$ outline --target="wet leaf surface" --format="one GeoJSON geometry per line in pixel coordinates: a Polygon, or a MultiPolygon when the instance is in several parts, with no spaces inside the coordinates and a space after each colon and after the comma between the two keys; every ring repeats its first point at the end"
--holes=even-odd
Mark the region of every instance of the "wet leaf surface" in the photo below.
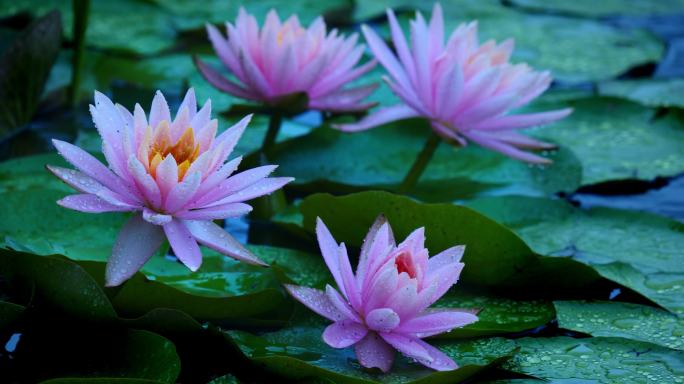
{"type": "Polygon", "coordinates": [[[624,98],[647,106],[656,107],[671,107],[684,108],[684,79],[677,79],[659,80],[650,79],[646,80],[627,80],[606,82],[599,85],[599,92],[601,95],[624,98]]]}
{"type": "Polygon", "coordinates": [[[684,350],[684,320],[663,310],[642,305],[616,302],[555,301],[554,305],[557,312],[559,327],[596,336],[613,337],[619,337],[648,342],[673,349],[684,350]]]}

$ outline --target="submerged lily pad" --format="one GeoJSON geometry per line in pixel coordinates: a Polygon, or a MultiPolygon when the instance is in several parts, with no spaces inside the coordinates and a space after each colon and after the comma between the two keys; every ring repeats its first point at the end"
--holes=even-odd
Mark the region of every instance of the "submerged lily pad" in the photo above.
{"type": "Polygon", "coordinates": [[[580,339],[565,337],[556,337],[552,338],[523,338],[514,341],[522,350],[509,362],[504,364],[505,369],[533,376],[553,382],[619,383],[624,384],[633,384],[649,382],[662,383],[680,383],[684,374],[684,352],[673,350],[649,343],[618,338],[599,337],[580,339]]]}
{"type": "MultiPolygon", "coordinates": [[[[310,134],[283,143],[276,148],[272,162],[280,165],[281,174],[296,177],[293,184],[307,191],[326,191],[335,192],[373,188],[390,189],[396,187],[403,179],[423,146],[429,131],[425,122],[417,119],[393,123],[364,132],[352,134],[338,132],[326,126],[315,130],[310,134]]],[[[481,194],[496,194],[509,193],[542,196],[561,191],[573,191],[580,185],[581,171],[578,160],[569,151],[562,149],[548,155],[555,161],[553,165],[545,168],[533,167],[491,151],[472,145],[462,148],[456,148],[443,143],[439,147],[413,194],[427,201],[448,201],[459,198],[466,198],[481,194]]]]}
{"type": "Polygon", "coordinates": [[[559,327],[596,336],[619,337],[648,342],[674,349],[684,350],[684,319],[675,316],[661,309],[635,304],[614,302],[555,301],[554,305],[557,313],[559,327]]]}
{"type": "Polygon", "coordinates": [[[641,0],[603,0],[598,2],[591,0],[559,1],[538,0],[511,0],[513,4],[528,10],[551,12],[576,15],[580,16],[601,17],[616,15],[638,15],[671,14],[680,13],[684,11],[684,1],[680,0],[663,1],[641,0]]]}
{"type": "Polygon", "coordinates": [[[486,198],[470,202],[468,206],[498,221],[515,231],[532,249],[541,254],[570,257],[593,267],[602,276],[632,289],[667,309],[680,315],[684,315],[684,265],[681,261],[684,256],[684,224],[651,214],[603,208],[580,210],[563,201],[518,197],[503,197],[499,198],[486,198]]]}
{"type": "Polygon", "coordinates": [[[557,104],[538,103],[535,108],[545,109],[571,106],[575,111],[568,117],[551,126],[542,127],[531,130],[532,134],[552,141],[568,148],[576,154],[583,166],[582,184],[592,184],[609,181],[631,179],[650,180],[658,176],[671,176],[684,172],[684,153],[680,144],[684,141],[684,122],[673,113],[660,117],[656,116],[655,110],[627,101],[609,98],[584,98],[557,104]]]}
{"type": "Polygon", "coordinates": [[[622,80],[606,82],[599,84],[599,93],[603,95],[623,98],[652,107],[671,107],[684,108],[684,79],[640,79],[638,80],[622,80]]]}
{"type": "Polygon", "coordinates": [[[242,352],[258,366],[266,368],[269,372],[295,380],[311,379],[321,377],[337,383],[359,384],[364,383],[413,383],[418,384],[457,383],[506,360],[514,353],[515,347],[514,342],[503,339],[481,339],[473,341],[430,341],[453,359],[461,366],[457,371],[436,372],[403,358],[396,359],[391,372],[382,374],[362,369],[357,361],[352,348],[340,349],[331,348],[322,341],[321,337],[324,327],[315,325],[295,325],[276,332],[268,333],[259,336],[233,330],[229,334],[242,352]]]}
{"type": "Polygon", "coordinates": [[[405,197],[377,191],[369,191],[340,197],[324,194],[315,194],[304,199],[300,207],[303,215],[305,228],[312,230],[317,216],[322,219],[338,241],[353,245],[359,245],[376,217],[381,213],[385,215],[394,230],[397,239],[402,239],[418,227],[426,227],[426,246],[432,255],[455,245],[465,244],[467,248],[463,260],[466,265],[460,279],[467,284],[493,287],[512,286],[516,287],[527,286],[550,287],[549,276],[554,276],[553,286],[559,289],[570,286],[577,287],[596,279],[596,274],[589,268],[567,258],[542,257],[535,253],[512,231],[467,207],[448,204],[423,204],[405,197]]]}

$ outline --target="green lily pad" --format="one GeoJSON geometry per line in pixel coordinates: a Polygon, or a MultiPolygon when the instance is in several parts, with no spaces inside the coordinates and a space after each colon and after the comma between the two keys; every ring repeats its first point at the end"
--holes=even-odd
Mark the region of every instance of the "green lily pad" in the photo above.
{"type": "Polygon", "coordinates": [[[0,330],[16,321],[22,315],[26,308],[21,305],[5,301],[0,301],[0,330]]]}
{"type": "MultiPolygon", "coordinates": [[[[430,131],[423,120],[415,119],[390,124],[364,132],[351,134],[338,132],[326,126],[315,130],[310,134],[278,145],[273,155],[273,162],[280,165],[281,174],[296,177],[293,186],[308,191],[356,191],[369,188],[392,189],[402,181],[421,149],[430,131]]],[[[548,155],[556,162],[548,168],[532,167],[528,165],[474,145],[459,149],[443,143],[439,146],[413,194],[426,201],[448,201],[484,194],[518,194],[542,196],[561,191],[573,191],[579,186],[581,171],[578,160],[569,151],[562,149],[548,155]]]]}
{"type": "Polygon", "coordinates": [[[459,370],[443,372],[436,372],[403,358],[396,359],[391,372],[384,374],[373,373],[364,369],[358,364],[352,348],[340,349],[331,348],[322,341],[321,336],[324,327],[317,325],[295,325],[276,332],[268,333],[258,336],[238,331],[230,331],[229,334],[242,352],[258,366],[262,367],[275,374],[294,380],[299,380],[320,377],[339,383],[457,383],[506,360],[514,353],[515,347],[513,342],[505,339],[480,339],[473,341],[432,341],[431,343],[453,358],[460,366],[459,370]]]}
{"type": "Polygon", "coordinates": [[[664,383],[680,383],[684,374],[684,352],[673,350],[649,343],[618,338],[601,337],[580,339],[565,337],[555,337],[553,338],[525,338],[514,341],[522,349],[512,360],[504,364],[504,368],[512,371],[530,375],[553,382],[619,383],[632,384],[649,382],[664,383]]]}
{"type": "MultiPolygon", "coordinates": [[[[497,0],[444,0],[439,2],[442,5],[445,16],[449,19],[473,19],[501,14],[510,11],[497,0]]],[[[386,9],[391,8],[399,12],[403,11],[418,10],[428,14],[432,11],[433,3],[429,2],[414,0],[380,0],[376,1],[357,1],[354,10],[354,19],[358,21],[363,21],[374,18],[384,16],[386,9]]]]}
{"type": "Polygon", "coordinates": [[[584,210],[577,209],[562,201],[519,197],[502,197],[498,198],[486,198],[470,202],[468,206],[511,228],[533,249],[540,254],[571,257],[576,260],[591,266],[602,276],[634,290],[667,309],[680,315],[684,314],[684,267],[682,263],[684,239],[684,224],[651,214],[603,208],[584,210]]]}
{"type": "Polygon", "coordinates": [[[675,316],[661,309],[635,304],[614,302],[555,301],[554,305],[557,312],[559,327],[596,336],[619,337],[648,342],[673,349],[684,350],[684,319],[675,316]]]}
{"type": "MultiPolygon", "coordinates": [[[[146,55],[156,54],[173,46],[176,33],[173,27],[171,15],[160,8],[146,1],[134,0],[124,0],[113,3],[106,0],[93,0],[90,9],[89,22],[86,34],[86,45],[103,49],[108,49],[146,55]]],[[[8,16],[21,12],[27,12],[34,15],[40,15],[52,9],[58,9],[62,14],[66,37],[72,39],[73,16],[71,2],[58,0],[51,0],[36,2],[29,0],[1,0],[0,5],[0,16],[8,16]]]]}
{"type": "Polygon", "coordinates": [[[661,2],[657,1],[643,0],[604,0],[599,2],[588,0],[567,1],[559,0],[512,0],[512,3],[527,10],[562,13],[581,16],[598,17],[602,17],[616,15],[637,15],[674,14],[684,12],[684,1],[679,0],[665,1],[661,2]]]}
{"type": "Polygon", "coordinates": [[[656,107],[671,107],[684,108],[684,79],[669,79],[665,80],[657,79],[648,79],[644,80],[623,80],[606,82],[599,84],[599,94],[606,96],[610,96],[624,98],[647,106],[656,107]]]}
{"type": "Polygon", "coordinates": [[[0,140],[5,140],[27,124],[33,117],[36,111],[51,69],[57,59],[61,42],[62,25],[59,13],[51,12],[33,23],[15,37],[0,57],[0,140]]]}
{"type": "Polygon", "coordinates": [[[570,286],[577,287],[596,279],[596,274],[581,264],[567,258],[554,257],[550,258],[537,255],[516,235],[506,228],[466,207],[448,204],[423,204],[405,197],[377,191],[371,191],[336,197],[326,194],[315,194],[304,199],[301,205],[305,228],[312,230],[317,216],[322,219],[338,241],[353,245],[359,245],[376,217],[382,213],[387,217],[398,239],[404,238],[417,227],[425,227],[427,247],[433,255],[450,247],[461,244],[467,245],[463,260],[466,265],[461,276],[461,281],[466,284],[491,287],[544,285],[549,286],[548,277],[554,276],[553,286],[557,288],[570,286]]]}
{"type": "Polygon", "coordinates": [[[234,375],[229,374],[217,378],[213,380],[206,384],[238,384],[240,383],[234,375]]]}
{"type": "Polygon", "coordinates": [[[582,162],[583,168],[582,184],[594,184],[608,181],[629,179],[650,180],[658,176],[671,176],[684,172],[684,152],[681,148],[681,144],[684,140],[684,123],[673,113],[657,118],[654,110],[631,102],[608,98],[587,98],[556,104],[537,104],[535,108],[544,109],[569,106],[575,109],[569,117],[550,126],[530,130],[530,134],[555,142],[572,150],[582,162]]]}

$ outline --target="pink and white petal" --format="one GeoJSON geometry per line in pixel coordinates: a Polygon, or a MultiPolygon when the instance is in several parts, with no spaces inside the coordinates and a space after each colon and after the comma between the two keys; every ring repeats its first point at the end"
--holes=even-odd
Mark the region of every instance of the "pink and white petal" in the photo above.
{"type": "Polygon", "coordinates": [[[385,373],[389,372],[393,363],[396,350],[385,341],[375,332],[368,332],[364,338],[355,344],[355,351],[358,361],[363,367],[370,368],[378,368],[385,373]]]}
{"type": "Polygon", "coordinates": [[[70,186],[80,192],[95,195],[109,204],[121,207],[134,209],[140,206],[126,203],[123,197],[107,188],[92,178],[78,171],[49,165],[46,165],[46,168],[57,177],[70,186]]]}
{"type": "Polygon", "coordinates": [[[164,211],[171,213],[174,213],[180,210],[193,198],[199,187],[201,180],[201,175],[199,172],[195,172],[186,176],[183,181],[180,182],[173,187],[169,193],[164,203],[164,211]]]}
{"type": "Polygon", "coordinates": [[[310,107],[315,109],[328,110],[348,110],[358,108],[358,102],[370,95],[379,85],[377,82],[366,86],[347,89],[335,92],[325,96],[325,97],[310,100],[310,107]]]}
{"type": "MultiPolygon", "coordinates": [[[[530,149],[536,149],[540,150],[544,149],[548,150],[557,148],[556,144],[547,143],[519,133],[512,131],[504,131],[502,132],[492,132],[491,136],[496,139],[500,140],[515,146],[519,148],[530,149]]],[[[490,133],[481,132],[486,135],[490,133]]]]}
{"type": "Polygon", "coordinates": [[[334,348],[346,348],[358,342],[365,337],[369,330],[364,325],[352,320],[342,320],[329,325],[324,331],[322,337],[324,341],[330,346],[334,348]]]}
{"type": "MultiPolygon", "coordinates": [[[[377,247],[384,250],[389,244],[388,238],[386,234],[382,234],[378,237],[380,229],[388,225],[386,217],[381,213],[375,220],[365,237],[362,244],[360,252],[359,261],[357,265],[356,274],[357,282],[362,289],[365,287],[363,283],[369,266],[371,251],[377,247]]],[[[384,231],[388,231],[386,227],[384,231]]]]}
{"type": "Polygon", "coordinates": [[[121,205],[114,205],[95,195],[91,194],[78,194],[67,196],[57,201],[57,204],[66,208],[82,212],[92,213],[115,212],[123,212],[136,210],[139,208],[121,205]]]}
{"type": "Polygon", "coordinates": [[[218,143],[222,143],[224,146],[223,150],[229,154],[234,148],[247,126],[251,120],[253,115],[249,114],[239,121],[217,137],[214,143],[214,148],[218,143]]]}
{"type": "Polygon", "coordinates": [[[199,201],[205,194],[213,190],[224,180],[237,169],[243,158],[240,156],[222,165],[219,169],[212,173],[204,180],[202,182],[195,196],[195,201],[199,201]]]}
{"type": "Polygon", "coordinates": [[[346,298],[347,295],[344,290],[345,288],[341,275],[339,263],[339,246],[326,226],[319,216],[316,220],[316,233],[319,246],[322,256],[338,287],[346,298]]]}
{"type": "Polygon", "coordinates": [[[397,106],[386,107],[373,112],[369,115],[356,123],[344,124],[334,124],[333,127],[345,132],[356,132],[365,130],[391,122],[418,116],[418,114],[411,108],[402,104],[397,106]]]}
{"type": "Polygon", "coordinates": [[[343,85],[359,77],[373,69],[377,64],[376,60],[372,60],[350,71],[333,76],[327,77],[319,83],[314,86],[315,93],[311,93],[316,97],[327,94],[337,89],[343,85]]]}
{"type": "Polygon", "coordinates": [[[176,213],[175,216],[183,219],[192,220],[216,220],[229,218],[243,216],[251,212],[252,208],[251,206],[243,203],[230,203],[223,205],[215,206],[207,208],[185,211],[176,213]]]}
{"type": "Polygon", "coordinates": [[[398,315],[395,311],[390,308],[378,308],[371,311],[366,315],[365,320],[368,327],[372,330],[380,332],[387,332],[391,331],[397,327],[400,323],[400,319],[398,315]]]}
{"type": "Polygon", "coordinates": [[[428,34],[429,36],[429,46],[430,60],[434,60],[435,57],[442,52],[443,48],[444,34],[444,25],[443,14],[441,6],[439,3],[434,3],[433,10],[429,26],[428,34]]]}
{"type": "Polygon", "coordinates": [[[164,232],[177,258],[194,273],[200,266],[202,261],[202,256],[200,248],[192,233],[188,229],[181,220],[175,219],[163,225],[164,232]]]}
{"type": "Polygon", "coordinates": [[[119,285],[136,273],[158,249],[164,239],[164,233],[161,227],[149,223],[143,220],[141,215],[134,215],[123,227],[118,235],[112,251],[112,254],[108,260],[105,273],[105,285],[109,287],[119,285]]]}
{"type": "Polygon", "coordinates": [[[286,177],[280,177],[276,178],[271,178],[263,179],[233,194],[207,205],[210,206],[221,205],[229,203],[246,201],[258,197],[269,194],[281,188],[285,185],[294,180],[294,178],[286,177]]]}
{"type": "Polygon", "coordinates": [[[140,162],[135,156],[131,156],[128,161],[128,168],[138,188],[141,192],[145,200],[154,208],[160,208],[162,204],[161,193],[155,181],[140,162]]]}
{"type": "Polygon", "coordinates": [[[432,369],[439,371],[448,371],[458,369],[458,365],[448,356],[438,349],[419,339],[416,339],[416,342],[422,346],[425,351],[427,351],[431,358],[428,360],[417,359],[420,363],[432,369]]]}
{"type": "Polygon", "coordinates": [[[450,264],[456,263],[460,262],[465,250],[465,245],[459,245],[447,249],[434,256],[430,257],[428,260],[428,273],[434,272],[441,268],[450,264]]]}
{"type": "Polygon", "coordinates": [[[547,124],[561,119],[567,116],[572,112],[572,108],[568,108],[564,109],[537,113],[511,115],[490,119],[476,124],[473,129],[490,131],[509,130],[525,128],[547,124]]]}
{"type": "Polygon", "coordinates": [[[369,47],[374,54],[376,58],[385,68],[396,81],[403,87],[409,89],[411,85],[404,68],[401,65],[393,53],[376,33],[369,27],[365,25],[362,25],[362,32],[365,37],[369,47]]]}
{"type": "Polygon", "coordinates": [[[189,119],[192,119],[196,115],[197,111],[197,102],[194,89],[190,88],[186,93],[186,94],[178,109],[180,111],[187,107],[189,119]]]}
{"type": "Polygon", "coordinates": [[[359,322],[363,322],[359,316],[356,311],[352,308],[348,302],[339,292],[329,285],[326,285],[325,293],[330,301],[337,309],[341,313],[347,318],[359,322]]]}
{"type": "Polygon", "coordinates": [[[420,99],[424,104],[433,105],[433,97],[432,90],[433,86],[432,79],[432,75],[430,66],[428,49],[430,44],[427,26],[421,14],[417,12],[416,19],[410,23],[413,57],[415,65],[417,85],[416,86],[420,99]]]}
{"type": "Polygon", "coordinates": [[[340,273],[344,287],[344,291],[352,307],[358,311],[362,311],[362,304],[360,290],[356,283],[356,279],[352,270],[345,244],[341,243],[338,250],[340,273]]]}
{"type": "Polygon", "coordinates": [[[269,266],[254,255],[222,228],[211,221],[193,220],[184,220],[184,224],[199,243],[209,248],[240,261],[254,265],[269,266]]]}
{"type": "Polygon", "coordinates": [[[163,199],[165,199],[173,188],[178,184],[178,170],[176,162],[173,156],[166,156],[157,167],[155,172],[156,178],[156,182],[162,195],[163,199]]]}
{"type": "Polygon", "coordinates": [[[421,362],[426,361],[428,362],[433,360],[432,356],[429,353],[419,339],[392,332],[383,332],[378,334],[389,344],[407,357],[415,359],[421,362]]]}
{"type": "Polygon", "coordinates": [[[197,113],[192,119],[191,126],[197,128],[200,134],[202,133],[209,123],[211,119],[211,99],[207,99],[204,105],[197,113]]]}
{"type": "Polygon", "coordinates": [[[316,289],[307,287],[285,284],[286,290],[298,301],[319,315],[333,321],[340,321],[348,318],[338,310],[336,306],[332,304],[328,296],[323,291],[316,289]]]}
{"type": "Polygon", "coordinates": [[[472,313],[457,311],[439,311],[412,318],[402,323],[398,330],[398,332],[411,334],[418,338],[423,338],[451,331],[456,328],[459,328],[478,321],[478,317],[472,313]]]}
{"type": "Polygon", "coordinates": [[[191,127],[201,127],[195,137],[196,143],[198,143],[200,147],[200,153],[206,153],[211,148],[218,129],[218,120],[214,119],[209,121],[202,125],[195,125],[191,122],[191,127]]]}
{"type": "Polygon", "coordinates": [[[470,139],[483,147],[488,148],[501,153],[512,158],[530,163],[539,164],[549,164],[553,162],[551,160],[531,153],[520,150],[511,145],[504,142],[492,139],[477,132],[469,131],[463,134],[470,139]]]}
{"type": "Polygon", "coordinates": [[[149,125],[154,128],[162,121],[171,122],[171,117],[169,108],[168,104],[163,95],[160,91],[157,91],[153,99],[151,106],[149,120],[149,125]]]}
{"type": "Polygon", "coordinates": [[[377,308],[386,307],[389,300],[393,293],[396,291],[398,283],[398,274],[396,268],[383,268],[371,282],[368,288],[363,290],[364,310],[367,313],[377,308]]]}
{"type": "Polygon", "coordinates": [[[387,9],[387,16],[389,21],[392,38],[392,41],[398,54],[400,60],[412,83],[416,84],[415,64],[409,50],[406,39],[400,26],[392,9],[387,9]]]}
{"type": "Polygon", "coordinates": [[[139,202],[139,200],[124,183],[123,181],[108,168],[93,156],[75,145],[62,141],[52,139],[53,143],[62,157],[79,170],[92,178],[111,190],[121,195],[127,203],[132,203],[139,202]]]}
{"type": "Polygon", "coordinates": [[[142,212],[142,216],[144,220],[150,223],[155,225],[162,226],[172,221],[174,216],[157,212],[145,207],[142,212]]]}
{"type": "Polygon", "coordinates": [[[228,68],[239,78],[243,78],[244,75],[236,56],[231,49],[228,43],[219,30],[211,24],[207,23],[206,26],[209,38],[215,51],[222,62],[228,68]]]}
{"type": "Polygon", "coordinates": [[[252,185],[266,178],[277,169],[278,165],[267,165],[249,169],[232,176],[220,184],[217,189],[221,194],[225,195],[236,192],[252,185]]]}
{"type": "Polygon", "coordinates": [[[241,86],[227,79],[217,71],[207,64],[205,63],[195,56],[194,59],[195,64],[199,71],[207,82],[208,82],[218,89],[237,97],[251,100],[255,100],[257,99],[254,94],[241,86]]]}

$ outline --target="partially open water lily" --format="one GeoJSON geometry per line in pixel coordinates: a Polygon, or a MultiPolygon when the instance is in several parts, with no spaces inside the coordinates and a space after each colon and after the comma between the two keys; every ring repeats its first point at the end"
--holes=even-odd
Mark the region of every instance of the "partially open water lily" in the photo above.
{"type": "Polygon", "coordinates": [[[339,290],[327,285],[325,292],[312,288],[290,285],[285,286],[293,297],[318,314],[334,322],[323,332],[323,341],[335,348],[344,348],[354,345],[357,358],[362,366],[370,368],[376,367],[387,373],[391,368],[396,350],[428,367],[437,370],[452,370],[457,368],[457,364],[441,351],[425,342],[421,338],[439,334],[477,321],[477,315],[462,310],[442,308],[432,309],[427,308],[445,294],[450,287],[456,283],[464,264],[460,262],[464,250],[464,246],[454,246],[430,258],[424,246],[424,228],[417,229],[397,246],[391,228],[382,215],[375,222],[364,240],[357,269],[353,273],[344,243],[338,244],[322,221],[318,218],[316,230],[321,252],[339,290]]]}
{"type": "Polygon", "coordinates": [[[226,22],[227,38],[214,25],[207,25],[207,30],[214,49],[224,65],[239,82],[234,82],[200,60],[196,59],[197,68],[214,87],[237,97],[275,105],[286,96],[302,92],[307,95],[309,109],[340,112],[364,110],[373,105],[362,100],[377,88],[377,84],[345,89],[346,84],[371,70],[375,65],[375,61],[370,61],[360,66],[355,67],[363,55],[364,45],[357,45],[357,34],[346,37],[338,34],[337,29],[327,32],[325,23],[320,16],[307,28],[303,27],[295,14],[282,23],[275,9],[269,12],[261,29],[255,17],[241,8],[234,25],[226,22]]]}
{"type": "Polygon", "coordinates": [[[267,178],[276,167],[271,165],[254,168],[232,175],[240,163],[241,157],[226,161],[250,120],[250,115],[217,136],[218,121],[211,118],[211,103],[209,99],[198,112],[194,91],[189,89],[173,120],[164,96],[159,92],[155,95],[148,117],[138,103],[132,112],[95,91],[95,105],[90,106],[92,117],[102,139],[102,148],[108,167],[87,152],[72,144],[57,140],[52,140],[60,154],[78,170],[47,166],[51,172],[81,193],[68,196],[57,202],[62,206],[79,211],[95,213],[118,211],[135,212],[118,235],[106,267],[106,285],[117,286],[129,278],[144,265],[166,238],[180,261],[193,271],[200,267],[202,256],[198,243],[234,258],[251,264],[265,265],[212,220],[238,216],[248,213],[252,209],[244,201],[273,192],[288,183],[292,178],[267,178]]]}
{"type": "Polygon", "coordinates": [[[366,130],[392,121],[414,117],[428,118],[434,132],[446,140],[464,145],[470,140],[482,146],[523,161],[534,163],[550,163],[549,159],[525,151],[525,149],[549,149],[555,146],[518,133],[517,129],[545,124],[561,119],[572,112],[569,108],[544,112],[511,115],[511,111],[524,106],[544,92],[551,84],[550,72],[535,72],[526,64],[512,64],[509,60],[515,44],[511,38],[497,45],[493,40],[479,44],[477,33],[477,22],[464,24],[455,29],[448,40],[444,43],[444,24],[441,6],[436,3],[429,25],[419,12],[411,23],[411,42],[409,46],[392,10],[387,11],[396,55],[371,28],[363,25],[363,32],[373,54],[391,76],[385,80],[394,93],[403,100],[402,104],[379,109],[357,123],[338,125],[339,129],[350,132],[366,130]]]}

